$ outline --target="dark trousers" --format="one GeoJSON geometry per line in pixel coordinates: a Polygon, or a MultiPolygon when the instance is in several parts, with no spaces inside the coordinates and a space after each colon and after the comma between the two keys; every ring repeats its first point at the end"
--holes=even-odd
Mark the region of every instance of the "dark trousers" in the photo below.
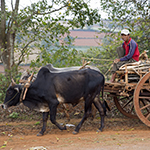
{"type": "MultiPolygon", "coordinates": [[[[118,63],[114,63],[112,68],[111,72],[114,73],[118,70],[119,70],[119,68],[123,65],[127,63],[132,63],[137,61],[132,58],[126,61],[119,61],[118,63]]],[[[125,53],[125,51],[123,47],[118,47],[117,49],[117,53],[119,58],[124,57],[125,53]]]]}

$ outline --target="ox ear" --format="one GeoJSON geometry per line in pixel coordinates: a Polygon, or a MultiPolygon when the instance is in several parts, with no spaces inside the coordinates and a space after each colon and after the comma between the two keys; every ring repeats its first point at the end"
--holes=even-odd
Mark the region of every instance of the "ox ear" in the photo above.
{"type": "Polygon", "coordinates": [[[14,80],[12,79],[11,78],[12,83],[11,81],[11,86],[13,86],[13,88],[16,84],[14,80]]]}
{"type": "Polygon", "coordinates": [[[17,87],[13,89],[16,90],[19,94],[19,88],[17,87]]]}

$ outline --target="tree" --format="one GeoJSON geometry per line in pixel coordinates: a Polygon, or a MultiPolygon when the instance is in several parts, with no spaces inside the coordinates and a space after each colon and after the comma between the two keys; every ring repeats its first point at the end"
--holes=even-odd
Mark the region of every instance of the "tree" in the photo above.
{"type": "Polygon", "coordinates": [[[5,0],[1,0],[1,4],[0,15],[1,15],[0,22],[0,58],[4,66],[6,76],[12,77],[14,72],[16,73],[18,66],[24,61],[25,57],[30,55],[35,47],[37,47],[41,50],[40,55],[37,59],[36,63],[41,61],[39,58],[41,57],[46,60],[45,62],[49,61],[54,61],[56,62],[60,60],[54,58],[54,56],[59,57],[62,53],[62,59],[66,60],[68,57],[72,59],[72,54],[75,58],[77,51],[74,49],[71,51],[66,47],[71,44],[72,40],[69,36],[69,29],[78,28],[82,28],[86,25],[90,25],[96,23],[100,21],[100,15],[98,14],[98,10],[89,8],[87,1],[81,0],[71,0],[67,1],[61,0],[53,0],[49,1],[45,0],[41,0],[26,7],[22,9],[19,9],[19,4],[20,0],[16,0],[13,6],[13,0],[11,0],[11,12],[6,5],[5,0]],[[16,60],[15,58],[15,54],[19,54],[16,60]],[[47,53],[48,47],[49,49],[49,53],[47,53]],[[71,20],[66,18],[70,18],[71,16],[71,20]],[[66,37],[68,39],[65,42],[66,37]],[[53,59],[51,60],[51,56],[53,59]]]}
{"type": "MultiPolygon", "coordinates": [[[[97,50],[97,48],[90,49],[82,55],[85,57],[91,58],[94,64],[99,64],[101,72],[103,72],[103,74],[108,74],[111,67],[113,63],[113,60],[118,57],[116,51],[117,47],[122,45],[123,41],[121,40],[120,31],[124,28],[128,28],[131,32],[131,36],[138,44],[140,52],[142,52],[145,50],[150,50],[150,25],[149,6],[150,4],[148,0],[101,0],[100,2],[102,10],[108,14],[108,18],[106,19],[101,19],[100,26],[100,33],[105,33],[105,36],[100,44],[100,46],[97,50]],[[94,57],[95,59],[92,58],[94,57]]],[[[148,55],[150,56],[150,51],[148,51],[148,55]]]]}
{"type": "MultiPolygon", "coordinates": [[[[120,30],[124,28],[128,28],[131,32],[131,36],[138,44],[140,52],[142,52],[145,50],[149,50],[150,48],[150,25],[149,6],[150,4],[148,0],[101,0],[101,4],[103,11],[107,12],[108,14],[108,18],[107,23],[108,23],[109,20],[109,26],[106,24],[101,24],[102,28],[101,28],[100,32],[106,32],[107,34],[105,38],[107,42],[108,43],[104,43],[105,55],[104,56],[108,58],[113,58],[117,57],[115,51],[116,53],[116,47],[120,46],[122,42],[120,36],[120,30]]],[[[150,57],[150,50],[148,53],[150,57]]]]}

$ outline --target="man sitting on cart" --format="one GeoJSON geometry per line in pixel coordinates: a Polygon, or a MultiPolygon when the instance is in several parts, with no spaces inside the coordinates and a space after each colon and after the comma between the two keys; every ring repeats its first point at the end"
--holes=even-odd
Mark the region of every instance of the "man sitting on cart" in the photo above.
{"type": "Polygon", "coordinates": [[[138,61],[139,61],[139,56],[140,54],[138,48],[138,44],[132,39],[131,39],[129,30],[127,29],[123,29],[121,32],[121,38],[122,38],[124,42],[123,42],[122,46],[117,48],[117,53],[119,58],[115,59],[114,62],[111,72],[112,72],[112,76],[110,82],[113,83],[115,81],[116,71],[120,69],[119,68],[123,65],[127,63],[132,63],[138,61]]]}

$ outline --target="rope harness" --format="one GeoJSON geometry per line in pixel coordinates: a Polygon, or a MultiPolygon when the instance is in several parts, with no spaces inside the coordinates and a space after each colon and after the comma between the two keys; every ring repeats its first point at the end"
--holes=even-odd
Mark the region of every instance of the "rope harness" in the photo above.
{"type": "Polygon", "coordinates": [[[18,94],[20,93],[18,91],[10,100],[5,103],[6,104],[13,100],[17,95],[18,94]]]}
{"type": "Polygon", "coordinates": [[[24,101],[23,100],[24,91],[25,87],[25,85],[24,83],[21,93],[20,98],[20,102],[24,101]]]}
{"type": "MultiPolygon", "coordinates": [[[[23,102],[24,98],[23,100],[24,93],[26,86],[25,87],[26,84],[26,83],[20,87],[22,87],[22,90],[20,96],[20,100],[18,101],[23,102]]],[[[6,104],[7,104],[15,98],[19,93],[18,90],[17,92],[10,100],[5,103],[6,104]]]]}
{"type": "MultiPolygon", "coordinates": [[[[32,81],[31,81],[33,77],[34,72],[33,74],[32,72],[32,75],[28,78],[27,82],[22,85],[21,86],[22,91],[21,92],[19,101],[22,102],[25,98],[27,90],[29,87],[32,81]]],[[[14,99],[17,95],[18,94],[19,94],[18,90],[17,92],[10,100],[5,103],[6,104],[7,104],[14,99]]]]}

